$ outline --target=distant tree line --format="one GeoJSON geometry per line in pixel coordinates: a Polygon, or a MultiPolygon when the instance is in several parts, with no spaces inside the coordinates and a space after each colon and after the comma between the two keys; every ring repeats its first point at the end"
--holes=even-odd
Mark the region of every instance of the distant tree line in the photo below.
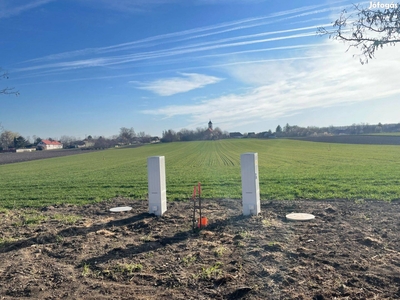
{"type": "MultiPolygon", "coordinates": [[[[58,141],[62,143],[65,148],[102,149],[130,145],[137,145],[162,141],[163,143],[181,141],[212,140],[224,139],[232,137],[249,138],[265,138],[288,137],[302,137],[328,135],[337,135],[346,134],[351,135],[364,134],[391,133],[400,132],[400,124],[384,124],[380,123],[373,125],[365,123],[355,124],[348,126],[339,126],[319,127],[313,126],[303,127],[295,125],[289,125],[288,123],[284,126],[277,125],[275,132],[270,130],[257,133],[247,133],[243,134],[236,132],[234,134],[224,131],[217,127],[212,130],[200,127],[195,130],[183,129],[177,132],[171,129],[163,131],[161,139],[149,135],[142,131],[137,134],[133,128],[121,127],[119,134],[108,138],[101,136],[87,136],[83,141],[72,136],[63,135],[58,141]]],[[[25,137],[16,132],[4,129],[0,124],[0,151],[9,149],[30,148],[34,148],[43,140],[36,135],[25,137]]],[[[47,140],[58,140],[50,137],[47,140]]]]}
{"type": "MultiPolygon", "coordinates": [[[[277,127],[275,132],[272,136],[281,137],[302,137],[324,135],[337,135],[344,134],[351,135],[366,134],[387,133],[391,133],[400,132],[400,124],[384,124],[380,123],[373,125],[366,123],[362,123],[358,124],[353,124],[349,126],[339,126],[319,127],[311,126],[305,127],[301,127],[296,125],[292,126],[287,124],[282,128],[279,124],[277,127]]],[[[257,137],[267,137],[269,136],[259,136],[259,133],[257,137]]]]}
{"type": "Polygon", "coordinates": [[[83,140],[79,140],[73,137],[67,136],[61,136],[60,141],[64,146],[66,148],[79,148],[77,147],[101,149],[114,147],[119,146],[123,146],[135,144],[143,144],[158,140],[158,137],[153,137],[143,131],[136,133],[133,128],[121,127],[118,135],[113,135],[112,137],[96,136],[93,137],[90,135],[83,140]]]}
{"type": "Polygon", "coordinates": [[[31,141],[30,137],[25,138],[18,133],[12,131],[6,130],[0,125],[0,150],[11,148],[15,148],[16,149],[20,148],[33,147],[35,142],[36,144],[41,141],[40,139],[37,141],[31,141]]]}
{"type": "Polygon", "coordinates": [[[177,132],[171,129],[163,131],[161,141],[165,143],[168,142],[185,141],[208,140],[216,140],[220,139],[229,138],[229,133],[225,131],[224,132],[218,127],[210,131],[208,128],[201,128],[199,127],[195,130],[183,129],[177,132]]]}
{"type": "MultiPolygon", "coordinates": [[[[137,144],[149,143],[158,141],[158,137],[153,137],[142,131],[137,134],[133,128],[121,127],[119,134],[108,138],[102,136],[94,137],[90,135],[82,140],[72,136],[62,135],[60,139],[46,138],[48,140],[56,140],[62,143],[64,148],[100,149],[137,144]]],[[[35,135],[31,138],[30,136],[26,137],[21,136],[18,132],[3,129],[0,122],[0,151],[25,148],[36,148],[37,146],[42,140],[41,138],[35,135]]]]}

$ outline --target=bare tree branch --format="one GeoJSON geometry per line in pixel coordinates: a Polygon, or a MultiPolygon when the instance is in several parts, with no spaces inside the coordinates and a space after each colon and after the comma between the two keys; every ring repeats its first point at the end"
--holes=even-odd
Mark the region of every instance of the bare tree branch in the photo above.
{"type": "MultiPolygon", "coordinates": [[[[14,95],[18,96],[19,94],[20,93],[13,88],[15,87],[6,87],[1,89],[0,90],[0,95],[14,95]]],[[[7,72],[3,72],[0,76],[0,79],[8,79],[9,77],[7,72]]]]}
{"type": "Polygon", "coordinates": [[[339,17],[333,24],[333,29],[328,31],[325,27],[318,28],[317,34],[321,35],[329,35],[330,38],[341,41],[349,45],[348,51],[351,47],[360,49],[359,57],[361,64],[367,63],[369,59],[373,58],[376,51],[388,45],[393,46],[400,41],[400,4],[392,4],[386,5],[384,10],[379,10],[367,8],[363,8],[358,5],[354,5],[354,13],[349,13],[344,9],[339,17]]]}

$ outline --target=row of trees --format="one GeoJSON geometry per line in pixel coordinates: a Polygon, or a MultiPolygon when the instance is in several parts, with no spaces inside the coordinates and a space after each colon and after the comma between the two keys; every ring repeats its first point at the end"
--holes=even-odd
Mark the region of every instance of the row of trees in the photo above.
{"type": "Polygon", "coordinates": [[[64,146],[66,148],[73,148],[78,146],[89,145],[93,148],[108,148],[113,147],[117,145],[125,145],[134,144],[149,143],[156,138],[154,138],[142,131],[137,134],[133,128],[121,127],[118,135],[114,135],[107,138],[103,136],[92,136],[90,135],[86,138],[83,141],[72,136],[65,135],[61,136],[60,141],[64,146]]]}
{"type": "Polygon", "coordinates": [[[328,135],[349,134],[371,134],[385,132],[389,133],[394,132],[400,132],[400,124],[384,124],[384,125],[380,123],[376,124],[361,123],[359,124],[353,124],[350,126],[345,126],[337,127],[339,126],[319,127],[311,126],[305,127],[301,127],[296,125],[292,126],[287,123],[283,128],[279,125],[277,126],[276,131],[274,135],[277,137],[303,137],[315,135],[323,135],[330,134],[328,135]]]}
{"type": "MultiPolygon", "coordinates": [[[[54,139],[50,137],[45,139],[52,140],[56,140],[62,143],[65,148],[74,148],[78,147],[93,148],[107,148],[114,147],[117,145],[125,145],[134,144],[149,143],[159,139],[151,136],[142,131],[136,134],[135,130],[132,128],[121,127],[119,134],[108,138],[102,136],[94,137],[90,135],[86,138],[82,140],[73,136],[64,135],[59,139],[54,139]]],[[[19,149],[20,148],[35,148],[42,140],[41,138],[35,135],[31,138],[30,136],[26,137],[21,136],[19,133],[4,129],[0,123],[0,150],[5,150],[11,148],[19,149]]]]}
{"type": "Polygon", "coordinates": [[[7,130],[4,130],[0,123],[0,150],[6,149],[9,148],[19,148],[32,147],[41,141],[41,139],[35,137],[33,141],[32,141],[30,137],[26,137],[26,138],[20,135],[19,133],[7,130]]]}
{"type": "Polygon", "coordinates": [[[163,131],[161,141],[162,142],[188,141],[203,140],[214,140],[228,138],[230,134],[226,131],[223,132],[218,126],[212,130],[205,128],[201,128],[199,127],[195,130],[183,129],[177,132],[171,129],[163,131]]]}

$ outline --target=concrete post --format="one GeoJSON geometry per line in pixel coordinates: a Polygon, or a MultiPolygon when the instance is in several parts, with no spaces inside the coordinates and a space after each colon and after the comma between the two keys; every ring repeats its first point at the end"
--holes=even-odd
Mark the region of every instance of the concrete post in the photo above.
{"type": "Polygon", "coordinates": [[[151,157],[148,157],[147,161],[148,171],[148,186],[149,208],[149,213],[154,214],[158,216],[162,216],[167,209],[166,190],[165,160],[165,156],[155,156],[151,157]]]}
{"type": "Polygon", "coordinates": [[[241,167],[242,189],[242,197],[243,211],[243,215],[257,215],[260,211],[260,198],[259,183],[258,160],[258,153],[245,153],[241,155],[241,167]]]}

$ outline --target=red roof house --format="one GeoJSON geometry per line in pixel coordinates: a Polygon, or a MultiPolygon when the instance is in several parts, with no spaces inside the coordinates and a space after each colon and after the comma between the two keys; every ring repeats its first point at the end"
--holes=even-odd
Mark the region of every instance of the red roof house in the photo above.
{"type": "Polygon", "coordinates": [[[42,140],[41,142],[37,144],[37,149],[44,150],[61,149],[63,148],[63,144],[57,141],[51,140],[42,140]]]}

